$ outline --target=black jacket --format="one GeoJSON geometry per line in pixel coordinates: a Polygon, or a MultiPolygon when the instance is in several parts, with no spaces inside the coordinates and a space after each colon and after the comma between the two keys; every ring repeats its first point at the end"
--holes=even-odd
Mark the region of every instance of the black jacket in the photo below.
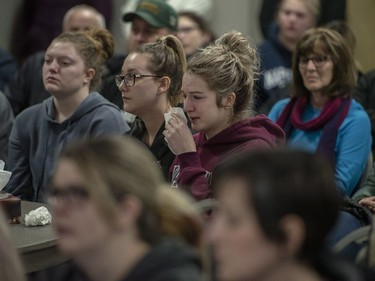
{"type": "MultiPolygon", "coordinates": [[[[154,246],[148,254],[126,275],[122,281],[203,281],[203,271],[198,257],[194,250],[181,241],[173,239],[165,239],[154,246]]],[[[71,260],[61,265],[28,275],[30,281],[90,281],[71,260]]]]}
{"type": "Polygon", "coordinates": [[[373,140],[372,150],[375,154],[375,69],[365,73],[367,74],[360,75],[357,83],[355,88],[353,92],[353,97],[364,107],[370,118],[371,124],[371,132],[373,140]]]}
{"type": "MultiPolygon", "coordinates": [[[[168,181],[169,169],[175,159],[175,155],[170,150],[167,143],[164,139],[163,132],[165,128],[165,122],[159,129],[153,143],[152,143],[151,147],[147,146],[155,157],[159,166],[162,170],[162,172],[166,180],[168,181]]],[[[131,135],[144,143],[143,140],[146,134],[146,129],[144,124],[140,118],[136,118],[129,135],[131,135]]]]}
{"type": "Polygon", "coordinates": [[[154,246],[153,248],[133,269],[122,281],[199,281],[203,280],[202,269],[198,258],[196,254],[192,249],[182,242],[178,240],[167,239],[154,246]]]}

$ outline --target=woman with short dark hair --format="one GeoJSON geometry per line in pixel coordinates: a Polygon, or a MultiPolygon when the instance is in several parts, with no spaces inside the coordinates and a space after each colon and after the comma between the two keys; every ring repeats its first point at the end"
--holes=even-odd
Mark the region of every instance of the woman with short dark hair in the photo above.
{"type": "Polygon", "coordinates": [[[218,204],[212,215],[212,226],[209,235],[216,263],[218,281],[246,280],[267,281],[281,281],[285,280],[314,281],[330,280],[334,281],[363,280],[359,270],[329,254],[325,248],[326,237],[330,232],[339,215],[340,199],[335,187],[334,170],[330,163],[320,155],[294,150],[264,150],[246,152],[222,163],[213,171],[212,185],[218,204]]]}

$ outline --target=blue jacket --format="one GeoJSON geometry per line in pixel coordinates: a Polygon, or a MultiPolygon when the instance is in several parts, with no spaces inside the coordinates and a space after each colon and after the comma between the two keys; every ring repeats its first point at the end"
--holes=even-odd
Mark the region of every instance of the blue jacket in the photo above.
{"type": "Polygon", "coordinates": [[[258,48],[261,61],[261,75],[256,84],[256,88],[257,96],[255,105],[259,113],[263,113],[267,114],[276,101],[290,96],[290,87],[292,79],[292,52],[288,49],[284,47],[278,38],[278,28],[275,24],[270,31],[268,39],[261,44],[258,48]]]}
{"type": "MultiPolygon", "coordinates": [[[[339,128],[337,137],[335,150],[336,154],[336,171],[335,175],[337,187],[344,195],[351,196],[365,169],[371,149],[372,140],[371,133],[371,125],[368,115],[360,104],[354,100],[352,100],[348,114],[339,128]]],[[[312,152],[316,151],[322,130],[312,131],[305,131],[294,128],[287,142],[290,147],[299,148],[312,152]]],[[[269,117],[271,120],[276,121],[289,101],[289,98],[280,101],[270,110],[269,117]]],[[[303,121],[307,121],[317,117],[322,111],[315,109],[309,104],[302,116],[303,121]]]]}
{"type": "Polygon", "coordinates": [[[84,137],[93,137],[106,134],[115,134],[122,135],[129,131],[129,127],[122,116],[118,107],[109,102],[98,93],[93,92],[82,102],[70,118],[61,123],[55,122],[55,109],[52,96],[41,103],[28,108],[16,117],[9,141],[9,149],[8,168],[12,173],[11,179],[6,187],[6,191],[25,200],[43,202],[43,197],[44,189],[52,173],[53,168],[59,154],[65,146],[74,141],[84,137]]]}

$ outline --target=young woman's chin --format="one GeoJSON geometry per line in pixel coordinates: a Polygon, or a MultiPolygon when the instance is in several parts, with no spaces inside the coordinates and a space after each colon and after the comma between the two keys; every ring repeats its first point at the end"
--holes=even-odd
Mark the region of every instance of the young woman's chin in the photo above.
{"type": "Polygon", "coordinates": [[[62,253],[63,253],[69,256],[73,256],[78,254],[78,253],[82,252],[82,241],[68,234],[64,235],[59,235],[58,246],[62,253]]]}
{"type": "Polygon", "coordinates": [[[136,110],[134,107],[135,106],[133,106],[123,99],[123,110],[126,112],[137,115],[136,110]]]}
{"type": "Polygon", "coordinates": [[[74,256],[79,250],[78,246],[76,243],[72,243],[72,241],[65,240],[60,238],[58,244],[59,248],[61,251],[63,253],[69,256],[74,256]]]}
{"type": "Polygon", "coordinates": [[[50,83],[46,84],[45,83],[45,88],[48,93],[53,94],[58,92],[59,88],[57,86],[50,83]]]}

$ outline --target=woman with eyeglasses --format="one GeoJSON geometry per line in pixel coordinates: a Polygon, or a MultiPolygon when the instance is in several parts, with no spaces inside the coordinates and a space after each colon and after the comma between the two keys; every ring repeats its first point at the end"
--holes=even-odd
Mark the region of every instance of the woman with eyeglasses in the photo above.
{"type": "Polygon", "coordinates": [[[278,123],[286,132],[288,144],[292,147],[297,147],[323,154],[329,159],[336,169],[336,184],[339,192],[345,196],[351,196],[364,172],[371,149],[371,126],[368,116],[360,104],[355,101],[351,96],[355,81],[356,74],[352,54],[341,35],[335,31],[323,28],[310,29],[301,39],[297,45],[293,60],[293,86],[291,98],[282,100],[275,104],[269,114],[270,118],[278,123]]]}
{"type": "Polygon", "coordinates": [[[136,115],[137,117],[130,133],[130,134],[143,142],[151,151],[154,155],[166,179],[168,174],[169,168],[175,157],[169,148],[164,138],[163,133],[165,126],[165,119],[164,114],[170,111],[172,107],[176,107],[181,103],[182,99],[181,87],[182,79],[186,66],[185,54],[181,43],[175,36],[170,35],[160,38],[154,43],[143,44],[130,52],[123,64],[121,74],[116,76],[116,83],[122,95],[124,111],[136,115]]]}
{"type": "Polygon", "coordinates": [[[58,236],[58,246],[63,253],[72,259],[72,263],[67,271],[65,280],[118,281],[138,281],[142,280],[155,281],[203,281],[203,264],[202,241],[203,225],[201,215],[194,207],[191,199],[179,191],[165,185],[161,171],[156,165],[152,153],[133,138],[111,136],[81,141],[66,148],[60,156],[48,189],[47,200],[50,204],[53,218],[52,224],[58,236]]]}
{"type": "Polygon", "coordinates": [[[109,102],[95,90],[100,81],[104,62],[112,56],[114,49],[114,42],[111,33],[105,29],[92,29],[85,32],[64,32],[53,40],[46,51],[42,70],[43,82],[45,88],[51,97],[38,104],[28,108],[18,115],[15,120],[9,141],[9,150],[8,169],[13,173],[6,187],[6,191],[24,200],[35,201],[42,201],[44,197],[45,187],[51,175],[56,159],[63,148],[70,143],[81,138],[112,134],[124,135],[129,129],[118,107],[109,102]]]}

